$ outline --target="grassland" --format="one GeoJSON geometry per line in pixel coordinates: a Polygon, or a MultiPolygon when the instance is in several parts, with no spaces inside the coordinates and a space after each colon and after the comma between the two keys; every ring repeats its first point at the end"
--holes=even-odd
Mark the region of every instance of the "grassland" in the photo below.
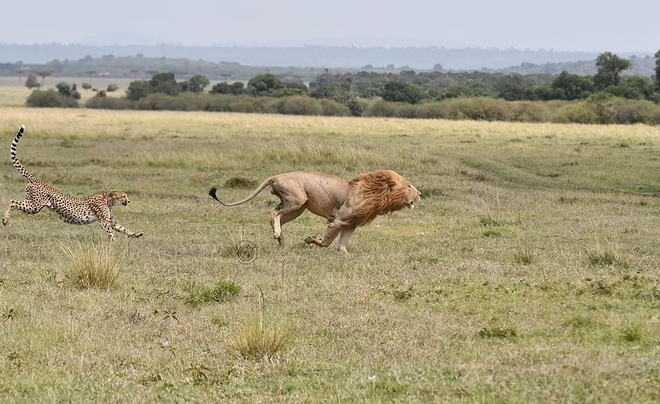
{"type": "Polygon", "coordinates": [[[1,402],[310,402],[607,403],[660,401],[660,316],[659,261],[660,128],[643,126],[544,125],[420,120],[332,118],[228,114],[34,109],[0,107],[0,131],[7,152],[0,168],[0,201],[21,198],[25,182],[9,163],[9,144],[21,122],[28,128],[18,153],[28,170],[64,192],[80,196],[111,189],[127,191],[133,201],[127,209],[114,208],[120,224],[146,235],[136,240],[119,235],[110,250],[101,227],[64,225],[49,211],[32,217],[16,212],[0,234],[0,392],[1,402]],[[238,177],[256,181],[275,173],[307,169],[330,172],[347,178],[382,167],[399,171],[424,193],[415,210],[397,212],[356,231],[345,255],[304,245],[304,237],[323,234],[325,221],[308,213],[284,227],[289,244],[280,248],[272,238],[267,214],[277,199],[265,192],[250,203],[230,210],[213,203],[205,192],[216,184],[225,199],[238,200],[250,190],[222,187],[228,179],[238,177]],[[85,244],[118,258],[123,265],[114,288],[81,290],[66,281],[70,252],[85,244]],[[260,359],[240,357],[232,347],[248,320],[258,318],[262,289],[264,298],[263,322],[290,330],[292,338],[281,353],[260,359]],[[232,252],[242,239],[257,244],[255,260],[243,264],[232,252]],[[238,295],[223,294],[212,288],[221,283],[241,286],[238,295]]]}

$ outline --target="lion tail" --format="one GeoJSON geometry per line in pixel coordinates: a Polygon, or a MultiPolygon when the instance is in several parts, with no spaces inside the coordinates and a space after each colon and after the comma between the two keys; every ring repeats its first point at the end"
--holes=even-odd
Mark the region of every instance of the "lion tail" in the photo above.
{"type": "Polygon", "coordinates": [[[217,196],[217,187],[212,187],[209,191],[209,195],[218,202],[224,206],[228,206],[228,207],[241,205],[251,200],[255,197],[267,187],[271,185],[274,177],[269,177],[262,182],[251,194],[242,200],[236,202],[230,203],[226,203],[220,200],[217,196]]]}

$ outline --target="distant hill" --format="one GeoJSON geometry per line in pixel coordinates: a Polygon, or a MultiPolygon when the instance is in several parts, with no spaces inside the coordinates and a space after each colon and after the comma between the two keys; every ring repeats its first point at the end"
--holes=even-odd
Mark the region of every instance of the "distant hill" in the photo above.
{"type": "MultiPolygon", "coordinates": [[[[505,69],[514,66],[526,65],[560,64],[573,61],[595,60],[598,54],[594,52],[565,52],[549,50],[490,49],[470,48],[456,49],[432,47],[347,47],[325,46],[281,47],[241,47],[229,46],[189,47],[163,44],[154,46],[130,45],[104,46],[48,44],[36,45],[13,45],[0,43],[0,63],[14,63],[20,61],[27,64],[43,64],[51,61],[78,60],[89,56],[97,58],[107,55],[118,57],[141,55],[147,58],[184,58],[192,61],[223,62],[238,63],[251,66],[341,68],[384,67],[429,70],[440,64],[444,69],[459,70],[505,69]]],[[[629,57],[632,55],[623,53],[618,56],[629,57]]],[[[638,54],[642,59],[650,54],[638,54]]]]}
{"type": "MultiPolygon", "coordinates": [[[[502,69],[486,69],[483,71],[492,71],[525,74],[542,74],[547,73],[555,75],[565,71],[572,73],[584,75],[594,75],[596,72],[595,58],[591,60],[568,61],[567,62],[538,64],[527,63],[502,69]]],[[[648,55],[641,57],[634,55],[627,57],[632,63],[632,68],[623,72],[624,75],[631,75],[649,77],[654,74],[655,62],[655,58],[648,55]]]]}

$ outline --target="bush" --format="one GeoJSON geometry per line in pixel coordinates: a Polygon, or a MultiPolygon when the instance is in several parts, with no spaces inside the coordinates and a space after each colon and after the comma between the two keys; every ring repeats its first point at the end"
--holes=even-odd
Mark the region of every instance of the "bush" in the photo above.
{"type": "Polygon", "coordinates": [[[30,107],[59,108],[76,108],[80,105],[77,100],[63,95],[52,89],[44,91],[40,90],[34,90],[28,97],[25,104],[30,107]]]}
{"type": "Polygon", "coordinates": [[[513,105],[506,101],[489,98],[459,98],[445,101],[446,119],[466,119],[475,120],[498,121],[504,121],[509,120],[507,116],[507,105],[513,105]]]}
{"type": "Polygon", "coordinates": [[[363,116],[374,117],[392,117],[396,116],[396,104],[381,100],[374,103],[369,106],[365,112],[363,116]]]}
{"type": "Polygon", "coordinates": [[[124,110],[128,110],[135,109],[135,102],[132,101],[124,97],[106,97],[97,95],[97,96],[90,98],[85,104],[86,108],[97,109],[124,110]]]}
{"type": "Polygon", "coordinates": [[[111,83],[112,84],[108,84],[107,88],[107,92],[113,92],[117,90],[119,88],[117,84],[111,83]]]}
{"type": "Polygon", "coordinates": [[[322,115],[323,109],[318,100],[309,97],[299,96],[291,96],[289,97],[285,97],[278,101],[277,112],[281,114],[304,115],[322,115]]]}
{"type": "Polygon", "coordinates": [[[325,99],[319,100],[322,110],[322,116],[350,116],[351,113],[348,107],[337,102],[333,100],[325,99]]]}
{"type": "Polygon", "coordinates": [[[437,102],[429,103],[420,105],[417,111],[417,117],[425,119],[441,119],[445,117],[444,104],[437,102]]]}

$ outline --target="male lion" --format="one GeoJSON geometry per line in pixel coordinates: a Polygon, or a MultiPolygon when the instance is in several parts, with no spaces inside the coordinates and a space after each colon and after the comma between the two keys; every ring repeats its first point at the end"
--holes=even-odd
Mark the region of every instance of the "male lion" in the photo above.
{"type": "Polygon", "coordinates": [[[210,188],[209,195],[225,206],[235,206],[248,202],[270,185],[272,189],[271,193],[280,198],[280,204],[270,214],[274,237],[281,245],[284,240],[282,226],[298,217],[307,209],[313,213],[328,219],[328,226],[322,239],[309,237],[304,241],[324,248],[330,245],[339,234],[338,251],[347,252],[346,246],[356,227],[368,224],[378,216],[399,210],[405,207],[414,208],[414,204],[420,200],[421,193],[403,177],[391,170],[381,170],[363,174],[349,182],[336,176],[317,172],[295,172],[279,174],[265,179],[251,194],[241,201],[230,203],[223,202],[216,196],[217,188],[210,188]]]}

